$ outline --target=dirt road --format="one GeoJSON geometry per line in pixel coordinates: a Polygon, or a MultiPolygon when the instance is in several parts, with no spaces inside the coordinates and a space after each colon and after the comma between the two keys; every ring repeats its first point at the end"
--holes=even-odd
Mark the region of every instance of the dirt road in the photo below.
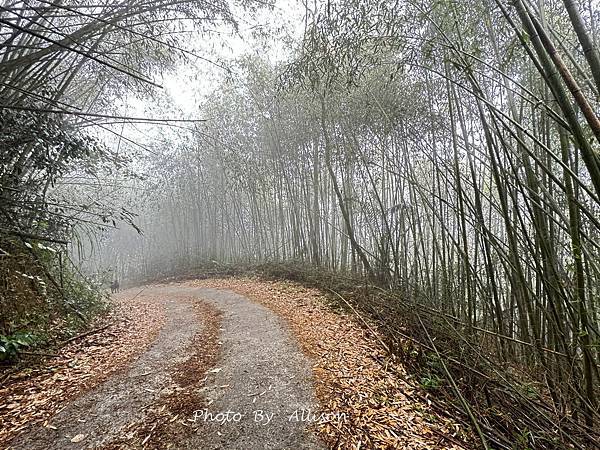
{"type": "Polygon", "coordinates": [[[122,296],[142,295],[165,305],[166,321],[154,343],[125,370],[68,404],[44,426],[36,425],[11,441],[11,449],[158,448],[221,449],[317,449],[323,447],[307,428],[311,419],[307,412],[317,410],[311,378],[311,366],[279,317],[266,308],[230,291],[172,285],[125,291],[122,296]],[[161,417],[167,408],[179,413],[161,417]]]}

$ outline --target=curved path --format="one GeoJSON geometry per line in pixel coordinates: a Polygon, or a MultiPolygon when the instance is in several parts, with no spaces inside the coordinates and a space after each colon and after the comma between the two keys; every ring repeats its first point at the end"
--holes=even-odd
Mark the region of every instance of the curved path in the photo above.
{"type": "Polygon", "coordinates": [[[165,325],[153,345],[134,362],[126,373],[120,373],[68,405],[50,421],[51,428],[35,427],[12,441],[11,449],[70,449],[97,448],[126,441],[132,424],[143,422],[146,409],[161,398],[177,390],[171,374],[174,367],[189,358],[189,345],[203,328],[194,313],[193,302],[202,301],[222,311],[222,327],[220,331],[221,355],[217,365],[207,373],[190,374],[198,380],[206,380],[201,392],[206,402],[189,420],[201,425],[174,445],[173,448],[206,449],[321,449],[321,445],[307,429],[307,413],[317,408],[312,386],[310,363],[301,352],[280,318],[268,309],[232,292],[188,287],[183,284],[147,288],[142,295],[165,303],[167,316],[165,325]]]}
{"type": "Polygon", "coordinates": [[[197,289],[198,296],[205,299],[224,312],[221,339],[223,346],[223,357],[218,371],[207,388],[207,397],[214,402],[198,415],[198,420],[205,420],[202,415],[224,413],[230,410],[230,421],[222,424],[214,420],[207,420],[207,434],[193,436],[191,448],[222,449],[284,449],[319,448],[316,442],[305,430],[307,423],[301,421],[301,411],[315,410],[316,404],[312,390],[310,365],[288,333],[282,320],[268,309],[232,292],[209,289],[197,289]],[[235,413],[239,413],[239,421],[232,420],[235,413]]]}

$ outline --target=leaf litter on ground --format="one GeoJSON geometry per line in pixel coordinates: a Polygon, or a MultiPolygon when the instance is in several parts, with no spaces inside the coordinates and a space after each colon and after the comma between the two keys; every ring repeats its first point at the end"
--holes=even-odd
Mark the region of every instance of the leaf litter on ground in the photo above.
{"type": "MultiPolygon", "coordinates": [[[[103,382],[116,372],[124,368],[135,357],[141,353],[153,342],[164,321],[164,310],[162,306],[146,299],[140,294],[131,299],[131,292],[124,292],[113,297],[113,308],[92,331],[68,342],[55,356],[42,361],[37,360],[35,366],[22,368],[5,376],[0,387],[0,448],[7,448],[10,440],[28,427],[40,423],[50,428],[49,419],[67,404],[67,401],[78,396],[103,382]]],[[[84,439],[80,435],[72,439],[84,439]]]]}
{"type": "Polygon", "coordinates": [[[469,449],[469,433],[460,423],[434,411],[427,402],[429,394],[416,383],[411,381],[402,364],[387,351],[381,336],[376,335],[376,328],[349,312],[335,311],[328,306],[332,303],[323,292],[293,282],[271,281],[253,278],[200,279],[192,282],[193,286],[227,289],[234,291],[273,310],[287,321],[301,348],[313,361],[313,377],[323,419],[316,425],[316,433],[333,449],[469,449]]]}

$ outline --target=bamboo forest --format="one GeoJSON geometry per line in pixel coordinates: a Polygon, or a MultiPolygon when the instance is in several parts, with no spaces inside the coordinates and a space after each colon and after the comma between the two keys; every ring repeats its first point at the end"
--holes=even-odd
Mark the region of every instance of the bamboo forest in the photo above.
{"type": "Polygon", "coordinates": [[[600,2],[594,0],[157,0],[0,0],[0,449],[600,449],[600,2]]]}

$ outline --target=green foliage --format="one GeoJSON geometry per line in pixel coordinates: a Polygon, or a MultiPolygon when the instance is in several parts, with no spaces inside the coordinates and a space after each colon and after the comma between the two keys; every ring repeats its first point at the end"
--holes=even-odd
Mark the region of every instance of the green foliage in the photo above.
{"type": "Polygon", "coordinates": [[[420,380],[420,384],[424,389],[433,390],[437,389],[441,387],[443,383],[443,379],[439,377],[433,373],[429,373],[426,375],[422,376],[420,380]]]}
{"type": "Polygon", "coordinates": [[[512,448],[514,450],[533,450],[529,444],[531,437],[531,432],[526,428],[521,430],[519,434],[515,436],[515,441],[512,448]]]}
{"type": "Polygon", "coordinates": [[[8,336],[0,335],[0,361],[10,360],[15,359],[22,348],[30,347],[35,341],[35,337],[31,333],[25,332],[18,332],[8,336]]]}
{"type": "Polygon", "coordinates": [[[534,400],[539,398],[540,394],[539,390],[534,384],[530,383],[521,383],[520,385],[519,383],[519,388],[522,394],[527,398],[534,400]]]}
{"type": "MultiPolygon", "coordinates": [[[[1,110],[0,116],[0,229],[20,232],[63,240],[72,240],[74,227],[80,225],[97,224],[97,227],[116,226],[117,221],[133,224],[134,214],[124,208],[106,201],[93,200],[83,187],[71,189],[62,189],[58,182],[66,175],[75,175],[82,178],[96,178],[101,174],[111,175],[118,172],[124,178],[134,178],[135,174],[127,169],[131,160],[122,153],[113,151],[63,116],[38,110],[36,103],[27,103],[24,110],[1,110]]],[[[35,249],[52,251],[51,247],[38,243],[35,249]]]]}
{"type": "Polygon", "coordinates": [[[78,274],[71,271],[67,271],[64,277],[64,284],[65,288],[64,292],[65,302],[68,306],[66,313],[69,325],[67,330],[76,331],[85,322],[97,315],[107,311],[108,307],[108,295],[100,289],[100,286],[95,286],[78,274]]]}
{"type": "Polygon", "coordinates": [[[42,346],[74,335],[95,316],[107,310],[106,294],[98,286],[91,283],[70,263],[64,251],[32,240],[23,242],[17,239],[1,241],[0,246],[9,254],[0,260],[0,295],[4,300],[0,304],[0,331],[6,338],[2,346],[2,360],[12,360],[22,346],[29,345],[42,346]],[[32,336],[36,337],[34,342],[32,336]]]}

